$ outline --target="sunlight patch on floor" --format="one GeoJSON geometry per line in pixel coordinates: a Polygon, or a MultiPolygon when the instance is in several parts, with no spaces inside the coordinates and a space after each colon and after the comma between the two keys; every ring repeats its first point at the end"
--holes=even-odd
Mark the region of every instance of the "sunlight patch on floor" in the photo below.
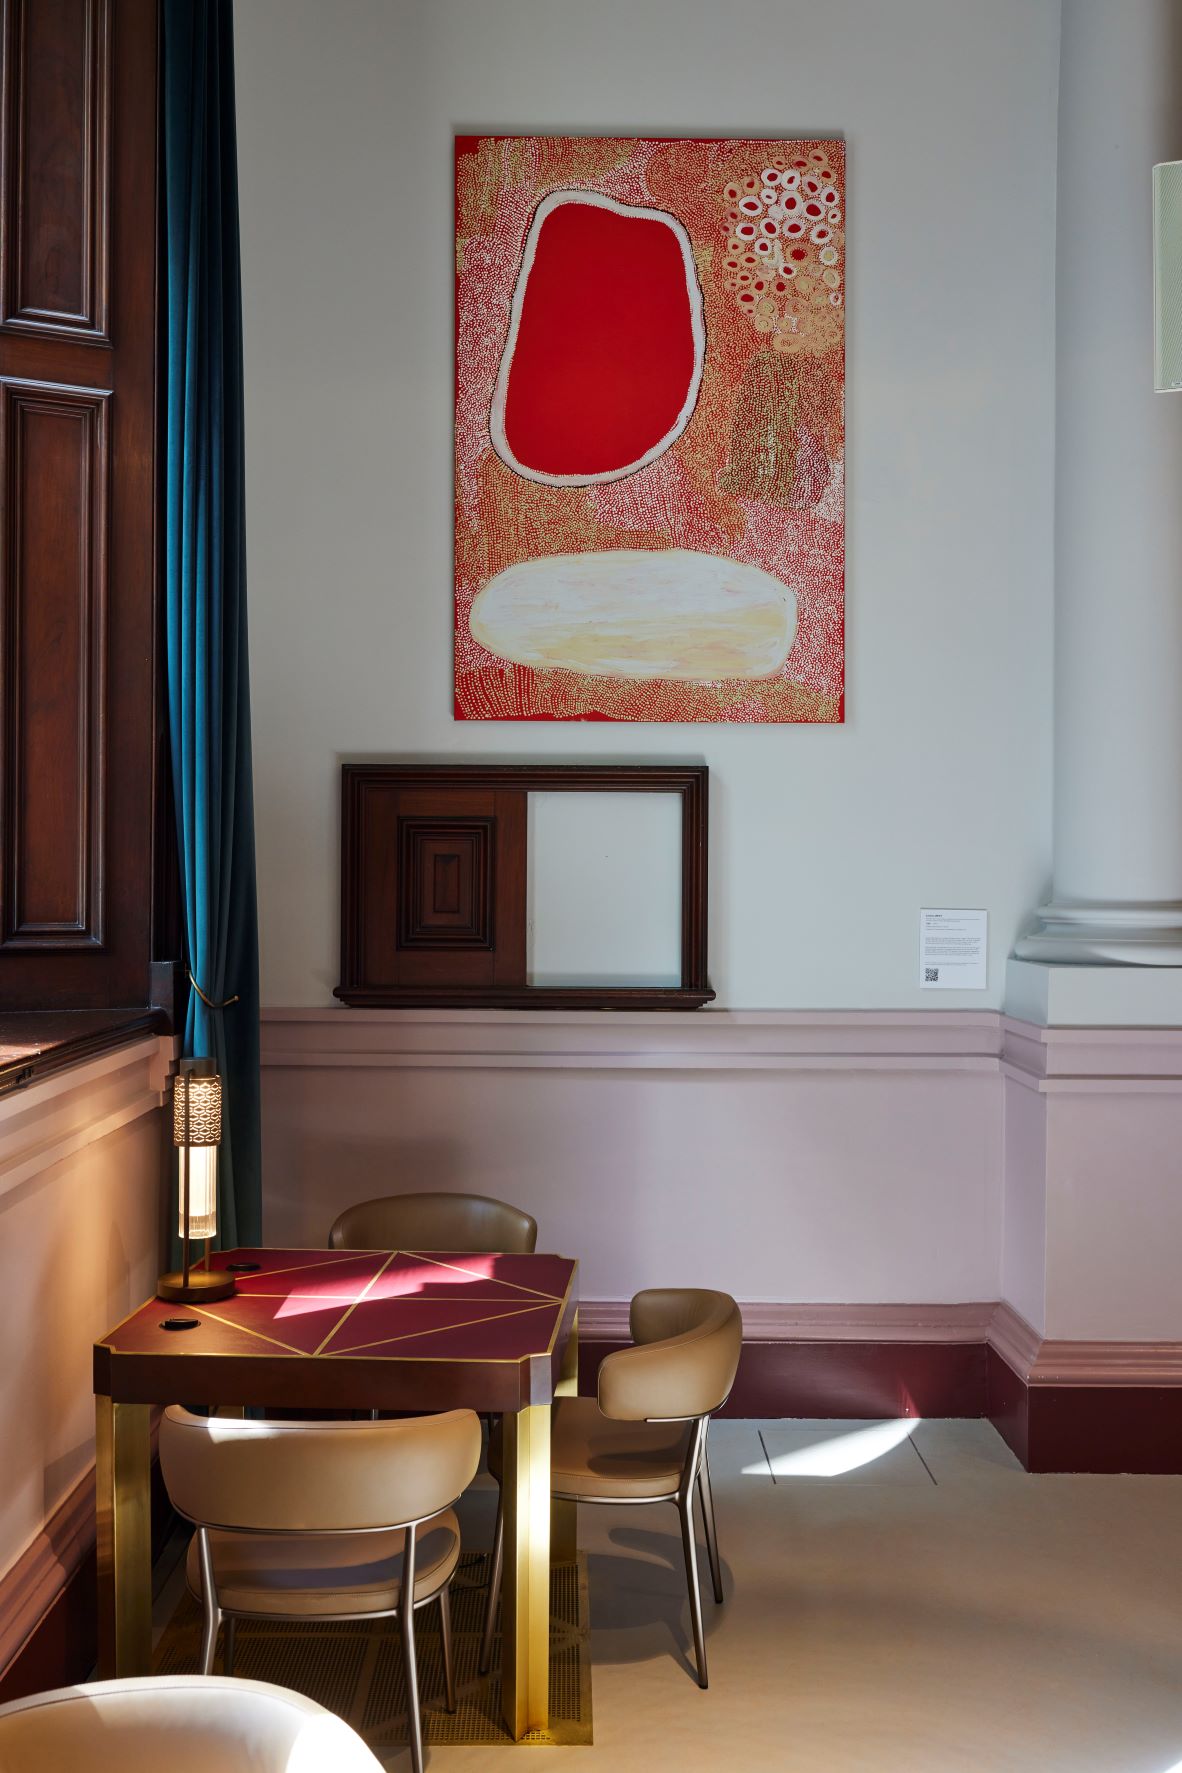
{"type": "Polygon", "coordinates": [[[769,1462],[775,1477],[830,1477],[843,1475],[871,1464],[905,1442],[919,1423],[920,1418],[905,1418],[877,1423],[848,1432],[824,1432],[807,1445],[769,1456],[769,1461],[743,1466],[743,1476],[766,1476],[769,1462]]]}

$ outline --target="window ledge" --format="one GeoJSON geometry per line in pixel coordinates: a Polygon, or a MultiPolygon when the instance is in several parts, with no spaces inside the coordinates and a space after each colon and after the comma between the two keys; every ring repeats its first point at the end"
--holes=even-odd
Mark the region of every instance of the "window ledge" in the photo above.
{"type": "Polygon", "coordinates": [[[143,1027],[125,1027],[124,1038],[116,1042],[109,1038],[101,1050],[84,1050],[75,1042],[68,1058],[57,1048],[55,1068],[0,1096],[0,1198],[78,1151],[163,1106],[177,1046],[174,1036],[143,1027]]]}
{"type": "Polygon", "coordinates": [[[159,1009],[9,1012],[0,1016],[0,1100],[58,1071],[115,1050],[134,1041],[168,1032],[168,1017],[159,1009]]]}

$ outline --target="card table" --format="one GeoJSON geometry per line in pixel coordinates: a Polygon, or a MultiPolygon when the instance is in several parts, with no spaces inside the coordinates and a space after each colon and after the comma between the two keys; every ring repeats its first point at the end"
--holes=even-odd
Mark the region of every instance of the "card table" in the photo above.
{"type": "Polygon", "coordinates": [[[95,1345],[100,1674],[120,1677],[149,1671],[151,1651],[150,1430],[153,1408],[173,1403],[231,1408],[440,1411],[461,1406],[504,1417],[505,1558],[502,1597],[502,1686],[505,1723],[515,1739],[548,1727],[549,1577],[552,1537],[559,1555],[574,1556],[573,1504],[552,1505],[550,1499],[550,1410],[554,1396],[577,1391],[577,1262],[546,1254],[472,1254],[243,1248],[214,1253],[210,1267],[236,1269],[236,1295],[207,1306],[181,1306],[150,1299],[95,1345]],[[169,1330],[166,1319],[196,1319],[195,1328],[169,1330]]]}

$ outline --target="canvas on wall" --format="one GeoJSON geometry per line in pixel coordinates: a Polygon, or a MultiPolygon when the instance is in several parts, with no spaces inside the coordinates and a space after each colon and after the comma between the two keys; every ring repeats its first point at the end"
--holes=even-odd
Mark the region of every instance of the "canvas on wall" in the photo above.
{"type": "Polygon", "coordinates": [[[836,141],[460,137],[456,138],[455,711],[457,719],[791,722],[839,722],[843,718],[845,146],[836,141]]]}

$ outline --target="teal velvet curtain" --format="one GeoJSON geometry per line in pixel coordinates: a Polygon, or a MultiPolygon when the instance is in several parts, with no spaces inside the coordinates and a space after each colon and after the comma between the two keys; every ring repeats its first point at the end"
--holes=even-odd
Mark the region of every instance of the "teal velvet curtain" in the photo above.
{"type": "Polygon", "coordinates": [[[166,383],[165,515],[167,668],[171,754],[179,840],[182,909],[191,981],[184,1041],[185,1054],[215,1059],[223,1080],[223,1138],[219,1161],[219,1244],[256,1244],[261,1238],[258,955],[246,613],[242,330],[231,0],[163,0],[163,85],[166,383]]]}

